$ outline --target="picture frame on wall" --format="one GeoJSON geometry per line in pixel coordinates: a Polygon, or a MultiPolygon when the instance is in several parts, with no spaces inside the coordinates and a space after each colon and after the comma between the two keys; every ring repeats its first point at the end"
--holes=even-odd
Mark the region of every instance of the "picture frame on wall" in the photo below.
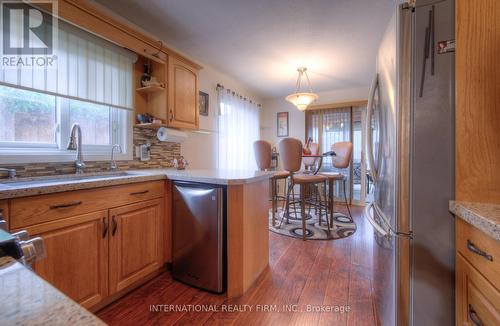
{"type": "Polygon", "coordinates": [[[208,94],[201,91],[199,91],[199,114],[203,116],[208,116],[209,114],[209,96],[208,94]]]}
{"type": "Polygon", "coordinates": [[[278,112],[277,115],[277,137],[288,137],[289,135],[289,117],[288,112],[278,112]]]}

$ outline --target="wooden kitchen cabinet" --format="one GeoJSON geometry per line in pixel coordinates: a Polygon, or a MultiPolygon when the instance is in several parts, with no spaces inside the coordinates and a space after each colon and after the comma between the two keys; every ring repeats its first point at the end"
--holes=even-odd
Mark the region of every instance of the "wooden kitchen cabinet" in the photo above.
{"type": "Polygon", "coordinates": [[[30,227],[26,230],[33,236],[41,236],[45,243],[46,257],[35,263],[33,267],[35,272],[68,296],[86,308],[90,307],[102,301],[108,294],[108,240],[107,236],[108,228],[108,211],[104,210],[30,227]]]}
{"type": "Polygon", "coordinates": [[[198,93],[198,70],[184,61],[171,55],[168,59],[168,120],[168,127],[188,129],[199,129],[198,93]]]}
{"type": "Polygon", "coordinates": [[[456,325],[469,325],[473,326],[478,325],[500,325],[500,292],[485,278],[459,253],[457,253],[456,260],[456,319],[456,325]]]}
{"type": "Polygon", "coordinates": [[[109,272],[110,290],[110,294],[116,293],[142,279],[156,270],[160,268],[163,257],[161,247],[163,243],[163,238],[161,232],[162,213],[164,208],[162,199],[152,200],[124,206],[110,210],[109,272]]]}

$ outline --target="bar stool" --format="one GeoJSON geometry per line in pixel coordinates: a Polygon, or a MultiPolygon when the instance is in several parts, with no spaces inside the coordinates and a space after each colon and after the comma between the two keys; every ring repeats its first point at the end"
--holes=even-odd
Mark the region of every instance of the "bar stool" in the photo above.
{"type": "MultiPolygon", "coordinates": [[[[328,179],[327,177],[321,175],[303,174],[297,174],[301,167],[302,157],[302,144],[300,140],[293,138],[285,138],[279,142],[279,149],[284,169],[290,173],[290,180],[286,198],[286,207],[285,212],[280,223],[280,227],[283,222],[284,218],[289,216],[290,210],[290,204],[295,202],[295,200],[290,201],[290,193],[295,185],[300,185],[300,200],[303,240],[306,240],[306,214],[305,209],[307,198],[307,187],[313,185],[324,184],[324,198],[326,198],[326,183],[328,179]]],[[[319,221],[322,217],[322,207],[321,196],[319,196],[319,221]]],[[[327,222],[328,232],[330,232],[330,227],[327,216],[327,222]]],[[[327,210],[325,215],[328,215],[327,210]]]]}
{"type": "MultiPolygon", "coordinates": [[[[337,172],[321,172],[320,174],[328,178],[328,204],[330,211],[330,223],[333,227],[334,205],[334,195],[333,191],[335,182],[342,181],[345,204],[348,211],[349,216],[352,222],[352,217],[347,199],[346,188],[346,180],[345,176],[341,173],[337,172]]],[[[340,169],[344,169],[349,167],[351,161],[353,146],[352,142],[338,142],[331,145],[331,150],[337,154],[332,157],[332,164],[334,168],[340,169]]]]}
{"type": "MultiPolygon", "coordinates": [[[[271,144],[268,142],[263,140],[255,141],[253,145],[255,157],[258,168],[262,171],[268,171],[271,167],[272,153],[271,144]]],[[[271,182],[271,191],[272,213],[272,225],[275,226],[275,213],[277,210],[277,200],[280,198],[285,199],[285,197],[277,195],[277,184],[278,180],[285,180],[285,190],[286,188],[286,181],[290,174],[289,172],[285,171],[276,171],[274,175],[270,178],[271,182]]]]}

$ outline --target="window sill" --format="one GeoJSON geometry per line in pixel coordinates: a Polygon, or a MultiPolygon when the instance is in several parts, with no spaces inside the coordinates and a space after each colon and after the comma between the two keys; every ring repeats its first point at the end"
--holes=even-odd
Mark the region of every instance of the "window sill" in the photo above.
{"type": "MultiPolygon", "coordinates": [[[[18,164],[41,163],[60,163],[73,162],[76,157],[76,151],[55,150],[33,151],[28,152],[24,151],[23,152],[19,151],[0,149],[0,164],[18,164]]],[[[83,157],[85,162],[98,161],[110,161],[111,153],[102,151],[87,151],[83,150],[83,157]]],[[[133,160],[132,150],[126,152],[128,153],[118,154],[116,152],[114,156],[116,161],[127,160],[133,160]]]]}

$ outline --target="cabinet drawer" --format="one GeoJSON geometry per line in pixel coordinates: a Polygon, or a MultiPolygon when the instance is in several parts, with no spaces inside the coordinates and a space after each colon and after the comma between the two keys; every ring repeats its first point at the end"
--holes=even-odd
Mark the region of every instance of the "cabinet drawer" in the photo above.
{"type": "Polygon", "coordinates": [[[469,263],[463,257],[460,253],[457,253],[456,271],[457,275],[456,280],[456,289],[457,305],[456,310],[457,316],[457,325],[482,325],[486,326],[491,325],[500,325],[500,292],[496,289],[469,263]]]}
{"type": "Polygon", "coordinates": [[[119,206],[146,200],[162,197],[164,196],[164,181],[154,181],[148,182],[106,187],[100,188],[67,192],[20,198],[11,200],[10,223],[10,228],[15,229],[31,225],[55,220],[119,206]]]}
{"type": "Polygon", "coordinates": [[[490,237],[471,225],[458,218],[456,220],[456,247],[459,252],[482,274],[498,289],[500,290],[500,242],[490,237]]]}

